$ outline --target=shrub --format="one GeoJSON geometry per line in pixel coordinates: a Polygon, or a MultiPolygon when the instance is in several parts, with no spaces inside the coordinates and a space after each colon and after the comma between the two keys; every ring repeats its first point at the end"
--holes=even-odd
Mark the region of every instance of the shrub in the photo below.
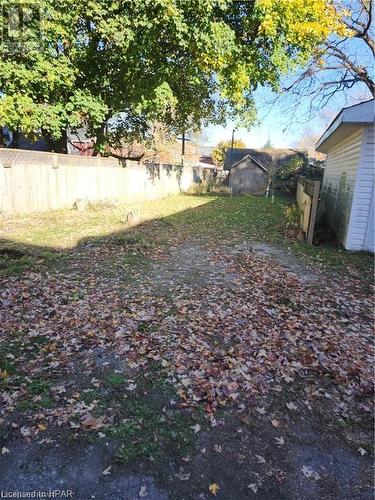
{"type": "Polygon", "coordinates": [[[274,190],[281,193],[288,194],[293,194],[296,192],[297,182],[297,178],[301,173],[303,169],[304,165],[304,159],[296,157],[290,160],[286,163],[280,168],[276,171],[274,181],[274,190]]]}
{"type": "Polygon", "coordinates": [[[231,194],[231,189],[223,180],[219,180],[211,178],[212,179],[205,180],[198,183],[194,183],[188,190],[188,194],[194,194],[198,195],[203,194],[231,194]]]}
{"type": "Polygon", "coordinates": [[[319,180],[323,178],[323,168],[319,165],[308,164],[306,160],[302,158],[295,157],[287,162],[287,163],[277,170],[274,177],[274,190],[280,193],[294,195],[296,191],[298,176],[302,175],[303,176],[310,179],[319,180]]]}
{"type": "Polygon", "coordinates": [[[285,226],[288,228],[299,228],[300,220],[301,213],[297,205],[293,203],[294,204],[286,205],[283,209],[283,213],[286,220],[286,222],[285,226]]]}

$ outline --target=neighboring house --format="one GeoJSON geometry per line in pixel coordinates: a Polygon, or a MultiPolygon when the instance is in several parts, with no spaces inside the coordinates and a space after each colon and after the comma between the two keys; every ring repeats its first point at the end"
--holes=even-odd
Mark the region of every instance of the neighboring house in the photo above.
{"type": "Polygon", "coordinates": [[[86,128],[82,127],[73,132],[68,130],[67,139],[67,150],[68,154],[83,156],[93,156],[94,152],[94,139],[90,138],[87,132],[86,128]]]}
{"type": "MultiPolygon", "coordinates": [[[[42,137],[38,136],[35,137],[34,140],[29,140],[23,133],[19,133],[17,139],[18,146],[17,149],[25,149],[37,151],[48,151],[48,146],[46,142],[42,137]]],[[[6,147],[12,147],[12,144],[15,139],[15,134],[7,127],[2,127],[2,134],[5,146],[6,147]]]]}
{"type": "Polygon", "coordinates": [[[229,184],[234,194],[246,193],[249,194],[262,194],[266,191],[270,179],[276,171],[293,160],[297,159],[306,160],[304,153],[290,149],[262,148],[264,149],[229,149],[226,154],[224,161],[224,169],[230,171],[229,184]]]}
{"type": "Polygon", "coordinates": [[[200,156],[199,159],[199,163],[210,166],[215,166],[214,162],[211,155],[206,155],[204,156],[200,156]]]}
{"type": "Polygon", "coordinates": [[[348,250],[366,250],[374,252],[374,160],[374,99],[356,105],[342,109],[319,140],[316,146],[317,151],[327,154],[322,187],[322,198],[330,225],[335,232],[339,242],[348,250]]]}
{"type": "MultiPolygon", "coordinates": [[[[33,138],[29,138],[21,132],[17,133],[19,137],[15,138],[15,133],[6,127],[3,127],[2,133],[4,141],[6,147],[24,150],[41,151],[47,152],[52,150],[46,139],[40,134],[36,134],[33,138]]],[[[84,156],[93,156],[93,140],[86,136],[84,129],[79,129],[77,132],[67,131],[67,143],[63,145],[68,154],[84,156]]]]}

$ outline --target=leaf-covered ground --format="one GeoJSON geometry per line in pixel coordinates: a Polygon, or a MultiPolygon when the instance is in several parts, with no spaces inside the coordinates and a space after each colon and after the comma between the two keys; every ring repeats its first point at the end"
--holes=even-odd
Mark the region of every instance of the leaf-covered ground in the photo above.
{"type": "Polygon", "coordinates": [[[138,205],[143,223],[131,228],[125,225],[126,213],[132,206],[92,206],[87,212],[63,211],[4,221],[2,231],[0,290],[0,361],[1,435],[0,486],[15,489],[65,487],[75,492],[75,498],[185,498],[338,499],[371,498],[372,410],[373,309],[371,257],[322,247],[312,249],[285,239],[285,201],[246,197],[202,197],[182,196],[138,205]]]}

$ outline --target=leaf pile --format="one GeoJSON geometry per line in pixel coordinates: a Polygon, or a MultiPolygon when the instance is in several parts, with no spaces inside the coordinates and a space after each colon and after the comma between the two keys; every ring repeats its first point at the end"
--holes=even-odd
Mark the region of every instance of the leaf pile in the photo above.
{"type": "MultiPolygon", "coordinates": [[[[185,282],[178,277],[171,283],[171,255],[154,249],[148,257],[153,264],[164,266],[167,291],[156,282],[150,269],[135,274],[130,285],[124,278],[121,266],[122,254],[117,245],[83,248],[66,269],[47,272],[26,272],[17,277],[2,278],[0,297],[1,318],[0,374],[2,418],[11,423],[14,412],[22,411],[21,422],[14,425],[27,440],[44,430],[44,422],[65,425],[77,431],[95,431],[112,424],[116,416],[112,407],[99,407],[97,399],[85,400],[84,395],[103,387],[103,374],[98,367],[98,352],[105,360],[101,370],[116,362],[115,372],[126,378],[124,393],[137,390],[137,377],[157,364],[174,388],[177,406],[181,408],[201,407],[214,425],[217,409],[232,406],[242,413],[255,406],[258,398],[293,382],[304,384],[304,399],[311,403],[323,396],[332,399],[338,414],[371,412],[372,364],[372,298],[361,286],[361,281],[320,276],[321,280],[308,285],[296,275],[287,271],[273,260],[248,251],[241,254],[224,252],[219,246],[202,248],[209,264],[206,270],[206,284],[192,280],[185,282]],[[112,273],[106,273],[109,255],[112,259],[112,273]]],[[[295,404],[288,409],[295,411],[295,404]]]]}

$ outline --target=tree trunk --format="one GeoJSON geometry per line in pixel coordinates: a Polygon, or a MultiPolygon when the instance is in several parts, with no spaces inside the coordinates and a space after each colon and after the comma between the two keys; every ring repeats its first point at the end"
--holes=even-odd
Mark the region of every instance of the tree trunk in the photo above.
{"type": "Polygon", "coordinates": [[[67,131],[64,129],[61,134],[60,138],[56,140],[48,133],[44,131],[43,130],[42,135],[47,145],[49,151],[58,153],[67,154],[67,131]]]}
{"type": "Polygon", "coordinates": [[[62,132],[61,136],[56,142],[55,140],[56,147],[55,152],[60,153],[67,154],[68,150],[67,149],[67,131],[65,128],[62,132]]]}
{"type": "Polygon", "coordinates": [[[12,132],[12,141],[9,146],[11,148],[17,149],[19,148],[20,140],[20,134],[19,130],[16,130],[12,132]]]}
{"type": "Polygon", "coordinates": [[[104,150],[105,142],[105,132],[107,124],[105,120],[95,131],[96,140],[95,138],[93,156],[98,156],[98,154],[103,154],[104,150]]]}

